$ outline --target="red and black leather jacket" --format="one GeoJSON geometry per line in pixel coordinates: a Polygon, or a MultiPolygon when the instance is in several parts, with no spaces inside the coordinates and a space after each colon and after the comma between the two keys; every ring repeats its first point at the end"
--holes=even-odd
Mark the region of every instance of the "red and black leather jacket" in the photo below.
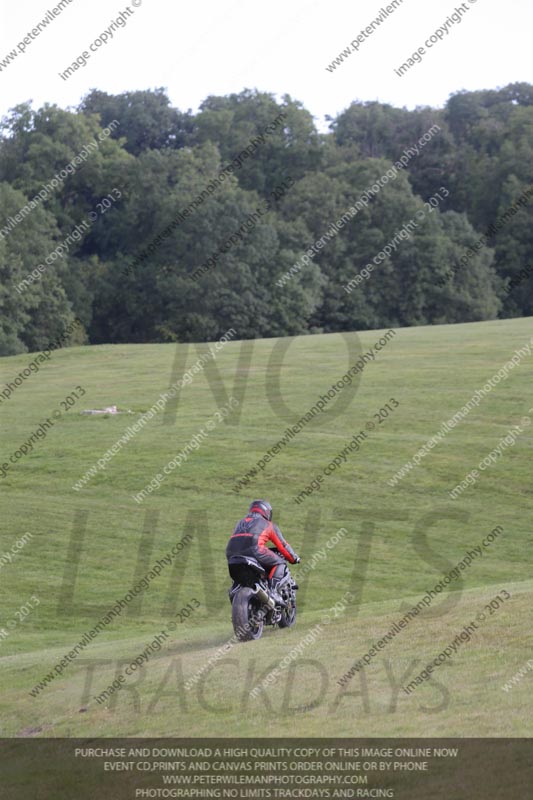
{"type": "Polygon", "coordinates": [[[253,513],[240,520],[237,524],[229,540],[226,550],[226,556],[250,554],[261,554],[269,550],[266,543],[271,542],[290,563],[295,563],[296,555],[292,548],[283,536],[279,528],[273,523],[264,519],[259,513],[253,513]]]}

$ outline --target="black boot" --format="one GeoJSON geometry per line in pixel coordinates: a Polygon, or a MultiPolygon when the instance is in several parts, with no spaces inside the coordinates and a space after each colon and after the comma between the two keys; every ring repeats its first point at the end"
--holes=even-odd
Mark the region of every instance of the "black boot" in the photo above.
{"type": "Polygon", "coordinates": [[[278,590],[279,584],[279,580],[275,578],[271,579],[270,593],[276,604],[286,608],[286,603],[281,596],[278,590]]]}

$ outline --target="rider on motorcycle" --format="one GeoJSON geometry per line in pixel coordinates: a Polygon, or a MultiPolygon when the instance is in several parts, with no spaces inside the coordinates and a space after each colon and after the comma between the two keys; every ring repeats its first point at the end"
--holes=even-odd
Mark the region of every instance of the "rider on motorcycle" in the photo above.
{"type": "Polygon", "coordinates": [[[226,558],[238,555],[250,556],[256,559],[263,567],[267,574],[273,598],[277,603],[284,603],[278,592],[277,588],[285,570],[285,561],[265,545],[270,541],[290,563],[300,563],[300,558],[284,538],[278,526],[272,523],[272,507],[268,501],[262,500],[255,500],[250,504],[248,515],[237,523],[227,545],[226,552],[226,558]]]}

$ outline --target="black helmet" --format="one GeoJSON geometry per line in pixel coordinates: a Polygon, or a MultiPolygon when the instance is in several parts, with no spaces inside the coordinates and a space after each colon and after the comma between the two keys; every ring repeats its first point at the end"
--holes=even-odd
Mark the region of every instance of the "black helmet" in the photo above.
{"type": "Polygon", "coordinates": [[[272,518],[272,507],[268,501],[264,500],[254,500],[250,505],[249,509],[249,513],[257,512],[267,520],[270,521],[272,518]]]}

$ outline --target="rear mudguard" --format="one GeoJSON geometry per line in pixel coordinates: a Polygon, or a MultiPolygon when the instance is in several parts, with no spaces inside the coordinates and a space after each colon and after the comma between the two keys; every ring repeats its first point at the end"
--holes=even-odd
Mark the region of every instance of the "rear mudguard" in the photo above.
{"type": "MultiPolygon", "coordinates": [[[[257,582],[252,590],[254,594],[256,594],[263,604],[267,606],[270,610],[274,609],[276,605],[274,600],[270,596],[257,582]]],[[[235,596],[241,588],[244,588],[239,584],[234,584],[228,592],[230,602],[232,603],[235,596]]]]}

